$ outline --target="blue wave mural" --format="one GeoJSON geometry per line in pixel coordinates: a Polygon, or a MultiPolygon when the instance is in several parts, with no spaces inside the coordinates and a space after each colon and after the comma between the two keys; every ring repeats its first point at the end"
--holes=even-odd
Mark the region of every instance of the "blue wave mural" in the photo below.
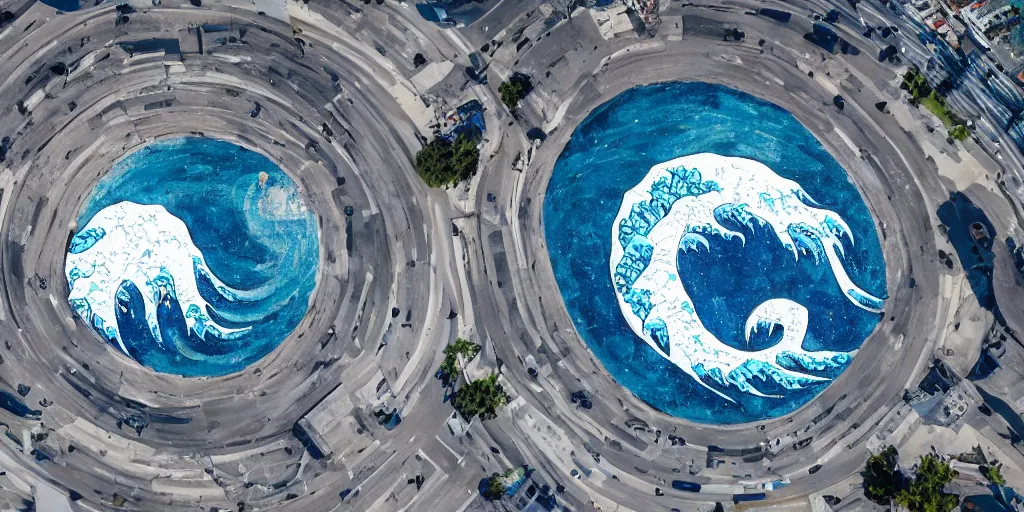
{"type": "Polygon", "coordinates": [[[266,157],[228,142],[202,138],[184,138],[153,143],[123,158],[91,193],[79,217],[80,229],[70,241],[65,267],[70,292],[68,300],[74,311],[106,340],[142,364],[159,372],[190,376],[216,376],[238,372],[272,351],[298,324],[306,313],[315,284],[319,259],[319,235],[315,215],[306,208],[296,184],[266,157]]]}
{"type": "Polygon", "coordinates": [[[703,83],[666,83],[629,89],[593,111],[576,129],[555,165],[544,203],[544,223],[549,254],[562,297],[577,331],[611,375],[640,399],[669,414],[702,423],[741,423],[784,415],[807,403],[845,370],[880,319],[886,294],[884,261],[873,220],[858,191],[840,165],[792,115],[777,106],[729,88],[703,83]]]}

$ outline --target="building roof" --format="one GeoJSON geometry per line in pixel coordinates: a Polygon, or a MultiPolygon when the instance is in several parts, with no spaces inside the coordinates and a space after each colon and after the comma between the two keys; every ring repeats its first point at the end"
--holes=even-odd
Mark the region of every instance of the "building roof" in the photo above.
{"type": "Polygon", "coordinates": [[[980,20],[999,12],[1010,7],[1009,0],[989,0],[974,11],[974,15],[980,20]]]}

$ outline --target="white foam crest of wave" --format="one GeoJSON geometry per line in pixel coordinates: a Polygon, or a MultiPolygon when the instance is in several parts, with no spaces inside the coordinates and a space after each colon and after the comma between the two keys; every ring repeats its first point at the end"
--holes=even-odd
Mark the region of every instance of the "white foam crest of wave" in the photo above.
{"type": "Polygon", "coordinates": [[[208,331],[217,338],[230,339],[246,333],[250,328],[227,328],[218,324],[207,315],[210,307],[198,291],[197,275],[202,274],[209,278],[218,292],[228,300],[237,300],[248,293],[228,287],[210,271],[200,250],[194,245],[186,225],[160,205],[143,205],[125,201],[107,207],[98,212],[72,240],[65,266],[70,292],[68,301],[81,318],[111,339],[117,341],[123,352],[128,351],[118,329],[117,308],[126,313],[124,305],[128,296],[123,296],[119,305],[117,294],[123,282],[132,282],[142,295],[147,325],[158,343],[163,343],[157,318],[157,304],[173,297],[177,299],[188,329],[202,338],[208,331]]]}
{"type": "Polygon", "coordinates": [[[782,339],[776,345],[759,351],[741,351],[720,341],[701,324],[677,270],[677,251],[710,250],[708,237],[746,240],[742,232],[722,226],[724,220],[749,228],[769,226],[783,246],[793,252],[795,258],[810,256],[817,262],[827,261],[841,291],[853,303],[866,311],[879,312],[884,302],[854,284],[842,264],[844,234],[854,241],[848,225],[837,213],[818,207],[796,182],[780,177],[766,166],[753,160],[703,153],[672,160],[655,166],[638,185],[626,192],[612,228],[611,274],[621,311],[633,331],[664,356],[705,387],[728,400],[734,400],[709,384],[707,380],[757,396],[766,396],[754,386],[760,381],[773,381],[786,389],[799,389],[827,379],[806,372],[842,367],[850,361],[855,352],[807,351],[801,347],[809,322],[807,308],[791,300],[778,298],[765,301],[752,311],[746,323],[746,338],[762,330],[784,329],[782,339]]]}

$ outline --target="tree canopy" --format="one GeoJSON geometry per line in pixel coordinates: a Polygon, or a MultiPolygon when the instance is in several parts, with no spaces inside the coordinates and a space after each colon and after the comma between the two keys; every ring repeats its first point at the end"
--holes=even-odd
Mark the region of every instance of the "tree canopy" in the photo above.
{"type": "Polygon", "coordinates": [[[999,466],[981,466],[981,471],[984,476],[993,484],[1002,486],[1006,484],[1005,478],[1001,475],[1001,471],[999,466]]]}
{"type": "Polygon", "coordinates": [[[949,130],[950,137],[961,141],[966,139],[970,133],[965,121],[950,108],[944,96],[930,86],[924,74],[916,68],[911,68],[904,75],[901,88],[908,91],[912,96],[911,103],[923,106],[938,118],[949,130]]]}
{"type": "Polygon", "coordinates": [[[918,69],[911,67],[904,75],[901,88],[908,91],[916,102],[932,94],[933,90],[927,81],[926,77],[918,69]]]}
{"type": "Polygon", "coordinates": [[[863,485],[865,496],[872,501],[883,506],[889,506],[894,502],[913,512],[950,512],[959,505],[959,496],[951,494],[947,494],[942,491],[958,474],[950,465],[938,456],[930,454],[923,456],[917,466],[913,480],[907,479],[897,467],[899,454],[892,445],[881,452],[870,456],[861,475],[865,478],[863,485]]]}
{"type": "Polygon", "coordinates": [[[937,456],[929,454],[922,457],[917,467],[913,481],[897,493],[895,501],[912,512],[950,512],[959,505],[959,496],[943,493],[943,488],[952,481],[958,474],[951,466],[937,456]]]}
{"type": "Polygon", "coordinates": [[[887,506],[896,495],[902,483],[902,475],[896,469],[898,458],[898,453],[894,446],[890,446],[881,452],[869,457],[862,474],[864,481],[863,485],[865,494],[868,499],[880,505],[887,506]]]}
{"type": "Polygon", "coordinates": [[[483,420],[493,419],[497,414],[497,410],[503,407],[508,403],[509,399],[503,388],[497,381],[497,374],[493,374],[488,377],[475,380],[457,389],[453,402],[453,406],[464,418],[469,419],[476,416],[483,420]]]}
{"type": "Polygon", "coordinates": [[[484,490],[481,494],[485,499],[493,501],[503,498],[506,492],[506,487],[503,480],[503,475],[495,472],[487,479],[486,486],[484,490]]]}
{"type": "Polygon", "coordinates": [[[446,387],[455,382],[462,370],[459,366],[458,361],[458,355],[463,356],[467,361],[472,359],[480,352],[481,348],[478,344],[462,338],[457,338],[455,342],[445,347],[444,351],[445,357],[438,372],[438,376],[446,387]]]}
{"type": "Polygon", "coordinates": [[[532,87],[532,82],[529,76],[519,73],[514,73],[508,80],[499,85],[499,92],[502,101],[510,111],[515,109],[521,100],[528,95],[532,87]]]}
{"type": "Polygon", "coordinates": [[[516,467],[506,469],[503,473],[494,472],[487,478],[485,483],[482,487],[481,494],[486,500],[498,500],[506,496],[510,486],[518,482],[522,473],[518,472],[516,467]]]}
{"type": "Polygon", "coordinates": [[[464,135],[460,135],[452,142],[439,137],[433,140],[416,154],[415,165],[417,172],[427,185],[435,188],[455,185],[475,175],[477,170],[479,159],[479,151],[475,141],[464,135]]]}
{"type": "Polygon", "coordinates": [[[959,124],[950,129],[949,134],[951,137],[959,141],[962,141],[969,137],[969,131],[967,127],[963,124],[959,124]]]}

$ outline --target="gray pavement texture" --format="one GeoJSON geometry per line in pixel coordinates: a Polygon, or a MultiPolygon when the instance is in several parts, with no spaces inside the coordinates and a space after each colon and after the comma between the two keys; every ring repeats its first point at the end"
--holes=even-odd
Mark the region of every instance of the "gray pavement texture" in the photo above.
{"type": "MultiPolygon", "coordinates": [[[[908,439],[921,422],[901,399],[930,368],[930,360],[953,350],[949,366],[964,376],[993,321],[974,304],[960,267],[947,268],[937,251],[950,249],[934,212],[950,191],[965,188],[1004,234],[1019,231],[1019,200],[1000,187],[1001,178],[1022,172],[971,139],[954,145],[926,125],[934,119],[906,104],[898,85],[902,67],[872,58],[879,42],[843,31],[866,51],[859,56],[826,53],[803,38],[827,3],[731,1],[704,5],[662,1],[662,35],[622,34],[606,41],[587,9],[577,9],[570,24],[545,2],[501,0],[468,28],[441,28],[420,18],[411,2],[183,2],[136,2],[128,23],[117,24],[113,3],[61,15],[39,2],[0,1],[17,19],[0,27],[0,137],[7,141],[0,165],[0,388],[40,412],[23,418],[0,409],[0,509],[77,510],[285,510],[460,511],[521,509],[546,484],[566,509],[651,511],[733,509],[732,494],[764,491],[766,482],[785,479],[790,485],[767,491],[766,509],[811,510],[826,491],[870,511],[852,483],[871,449],[908,439]],[[849,369],[810,404],[785,417],[743,426],[697,425],[662,414],[629,394],[606,373],[576,333],[561,301],[546,250],[541,206],[552,167],[574,128],[591,110],[631,86],[671,80],[697,80],[724,84],[769,100],[791,111],[849,172],[876,219],[890,279],[884,317],[849,369]],[[268,356],[244,372],[220,378],[186,379],[150,372],[100,340],[67,306],[63,261],[79,207],[95,182],[125,153],[153,140],[189,134],[222,138],[264,153],[296,178],[321,223],[321,271],[310,311],[295,332],[268,356]],[[430,130],[417,120],[442,114],[469,98],[483,102],[488,127],[477,177],[450,190],[428,190],[414,173],[412,159],[430,130]],[[485,347],[465,371],[471,379],[497,370],[513,401],[494,420],[466,423],[456,418],[435,375],[445,345],[461,335],[485,347]],[[476,493],[481,477],[524,463],[536,468],[529,491],[495,504],[476,493]],[[536,88],[513,115],[498,100],[497,85],[514,70],[532,75],[536,88]],[[414,56],[455,64],[443,79],[415,79],[414,56]],[[176,39],[178,51],[126,52],[117,42],[176,39]],[[795,12],[788,25],[747,13],[766,5],[795,12]],[[397,408],[404,422],[390,432],[378,424],[373,411],[397,408]],[[591,393],[595,408],[581,411],[569,399],[579,389],[591,393]],[[672,490],[676,478],[702,483],[701,494],[672,490]],[[464,69],[482,62],[489,84],[473,82],[464,69]],[[744,41],[723,41],[724,25],[743,27],[744,41]],[[315,457],[295,434],[304,432],[327,457],[315,457]],[[544,143],[528,141],[525,131],[539,127],[549,134],[544,143]],[[202,24],[229,26],[230,37],[202,32],[202,24]],[[844,111],[831,106],[836,93],[847,100],[844,111]],[[59,61],[70,69],[64,76],[48,70],[59,61]]],[[[1005,367],[977,387],[1017,407],[1024,349],[1008,344],[1005,367]]],[[[1019,304],[1020,287],[1004,253],[996,259],[996,289],[1002,304],[1019,304]]],[[[1006,432],[1007,422],[971,411],[961,420],[983,434],[1006,432]]],[[[1009,327],[1021,333],[1020,308],[1004,308],[1009,327]]],[[[1023,456],[996,434],[992,443],[1014,460],[1023,456]]],[[[861,9],[884,13],[882,5],[865,0],[861,9]]]]}

